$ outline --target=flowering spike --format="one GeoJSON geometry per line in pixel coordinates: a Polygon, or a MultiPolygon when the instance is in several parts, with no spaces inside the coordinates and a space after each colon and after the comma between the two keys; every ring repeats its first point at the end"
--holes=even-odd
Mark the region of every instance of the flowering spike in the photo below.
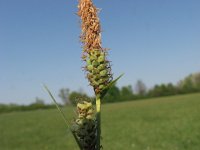
{"type": "Polygon", "coordinates": [[[78,14],[80,17],[82,22],[81,23],[82,32],[80,37],[83,44],[83,53],[82,57],[86,64],[85,70],[88,72],[87,77],[90,84],[93,88],[95,92],[95,94],[101,94],[111,81],[112,79],[112,75],[110,75],[111,70],[109,61],[106,59],[107,55],[106,49],[101,48],[101,30],[100,21],[98,15],[98,10],[93,4],[91,0],[79,0],[78,10],[78,14]]]}
{"type": "Polygon", "coordinates": [[[94,115],[94,110],[93,106],[91,102],[88,102],[83,100],[77,104],[77,109],[78,117],[74,122],[72,128],[72,130],[75,134],[80,143],[83,150],[96,150],[96,124],[95,119],[93,115],[94,115]]]}

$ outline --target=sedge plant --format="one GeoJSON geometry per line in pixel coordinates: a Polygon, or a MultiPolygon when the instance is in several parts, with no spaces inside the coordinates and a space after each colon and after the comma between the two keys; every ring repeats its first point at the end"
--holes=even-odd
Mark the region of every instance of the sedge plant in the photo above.
{"type": "Polygon", "coordinates": [[[96,8],[91,0],[79,0],[78,9],[78,13],[77,13],[80,18],[81,22],[81,34],[80,38],[82,43],[82,59],[85,63],[84,69],[86,77],[89,82],[90,86],[92,86],[95,94],[95,100],[96,102],[94,106],[91,100],[80,99],[77,103],[77,116],[72,123],[68,122],[62,110],[59,107],[54,98],[46,86],[45,87],[51,97],[55,103],[58,109],[66,123],[69,127],[78,145],[81,150],[99,150],[102,148],[101,141],[101,102],[104,97],[110,88],[122,75],[117,78],[118,79],[113,80],[113,76],[111,72],[111,67],[110,62],[107,58],[108,50],[102,47],[101,36],[101,28],[100,21],[98,15],[99,9],[96,8]]]}

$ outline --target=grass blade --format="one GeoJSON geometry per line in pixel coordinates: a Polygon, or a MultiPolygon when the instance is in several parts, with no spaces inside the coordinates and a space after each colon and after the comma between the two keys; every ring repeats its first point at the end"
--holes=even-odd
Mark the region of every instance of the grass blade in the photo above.
{"type": "Polygon", "coordinates": [[[69,127],[69,123],[70,124],[66,117],[65,116],[62,110],[59,106],[54,97],[46,85],[44,85],[45,90],[46,90],[53,101],[61,115],[67,126],[69,127]]]}
{"type": "Polygon", "coordinates": [[[125,74],[122,74],[114,80],[108,84],[108,85],[103,91],[100,98],[103,99],[103,98],[107,93],[112,86],[125,74]]]}
{"type": "Polygon", "coordinates": [[[81,150],[83,149],[76,135],[72,130],[69,125],[70,123],[67,119],[62,110],[59,106],[54,97],[46,85],[43,85],[45,90],[46,90],[53,101],[61,115],[67,126],[70,130],[72,134],[75,139],[76,142],[80,149],[81,150]]]}

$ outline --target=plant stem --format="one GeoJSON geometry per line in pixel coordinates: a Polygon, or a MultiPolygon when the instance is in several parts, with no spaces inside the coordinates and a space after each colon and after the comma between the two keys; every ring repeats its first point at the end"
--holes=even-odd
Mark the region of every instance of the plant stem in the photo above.
{"type": "Polygon", "coordinates": [[[96,109],[97,115],[96,113],[97,125],[97,150],[100,150],[101,146],[100,140],[101,136],[101,102],[100,95],[96,95],[96,109]]]}

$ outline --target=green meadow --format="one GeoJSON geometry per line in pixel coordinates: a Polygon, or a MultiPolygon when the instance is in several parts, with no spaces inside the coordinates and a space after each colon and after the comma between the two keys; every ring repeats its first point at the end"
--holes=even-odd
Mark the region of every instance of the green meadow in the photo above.
{"type": "MultiPolygon", "coordinates": [[[[189,94],[187,95],[175,96],[159,98],[112,104],[107,104],[102,106],[102,134],[103,138],[102,142],[104,150],[182,150],[200,150],[200,94],[189,94]]],[[[57,109],[50,109],[48,110],[40,110],[24,112],[15,112],[3,114],[0,114],[0,150],[79,150],[70,132],[61,117],[57,109]]],[[[73,116],[75,116],[75,108],[70,107],[66,107],[64,111],[69,120],[73,120],[73,116]]]]}

